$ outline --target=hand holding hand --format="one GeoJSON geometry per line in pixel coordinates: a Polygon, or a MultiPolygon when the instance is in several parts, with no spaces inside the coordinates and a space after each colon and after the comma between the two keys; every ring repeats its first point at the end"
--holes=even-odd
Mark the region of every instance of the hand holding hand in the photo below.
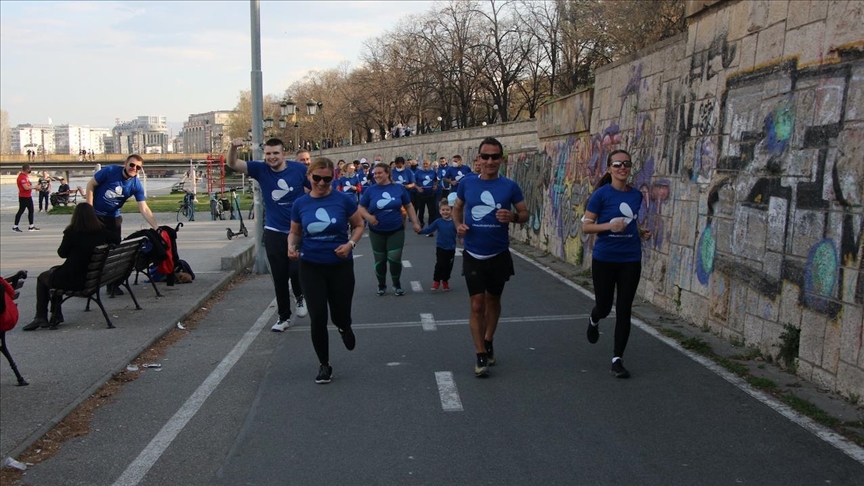
{"type": "Polygon", "coordinates": [[[456,229],[457,231],[457,235],[462,236],[464,236],[470,228],[467,224],[463,223],[459,225],[458,225],[456,229]]]}
{"type": "Polygon", "coordinates": [[[291,259],[295,259],[295,260],[299,258],[299,252],[296,246],[289,246],[288,249],[288,257],[291,259]]]}

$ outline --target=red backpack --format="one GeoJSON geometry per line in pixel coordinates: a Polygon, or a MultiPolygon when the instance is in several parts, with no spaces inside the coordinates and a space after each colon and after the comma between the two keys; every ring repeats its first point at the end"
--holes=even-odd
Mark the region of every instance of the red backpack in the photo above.
{"type": "Polygon", "coordinates": [[[2,282],[3,292],[2,314],[0,314],[0,332],[5,332],[13,329],[17,324],[19,316],[18,308],[14,301],[15,290],[13,288],[5,279],[0,278],[0,282],[2,282]]]}

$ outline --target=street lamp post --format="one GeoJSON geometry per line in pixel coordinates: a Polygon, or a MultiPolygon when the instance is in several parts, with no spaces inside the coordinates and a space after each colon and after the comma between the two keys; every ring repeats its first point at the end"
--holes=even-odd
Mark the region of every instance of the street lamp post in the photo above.
{"type": "MultiPolygon", "coordinates": [[[[283,129],[287,127],[288,118],[290,117],[295,130],[295,150],[300,150],[300,141],[299,130],[301,118],[301,114],[297,112],[297,105],[292,98],[288,98],[283,100],[280,104],[280,108],[281,116],[279,122],[279,126],[283,129]]],[[[306,116],[310,119],[316,117],[318,110],[323,107],[323,103],[311,99],[306,102],[306,116]]],[[[319,134],[320,132],[320,119],[319,121],[319,134]]]]}

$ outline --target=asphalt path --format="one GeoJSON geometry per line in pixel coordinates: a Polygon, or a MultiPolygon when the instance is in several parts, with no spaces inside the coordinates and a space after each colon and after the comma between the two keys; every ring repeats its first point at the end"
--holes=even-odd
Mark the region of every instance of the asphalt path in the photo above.
{"type": "Polygon", "coordinates": [[[158,485],[477,484],[862,484],[862,465],[704,367],[635,327],[624,360],[634,377],[619,381],[608,374],[612,347],[612,320],[602,321],[600,343],[589,346],[583,332],[592,301],[529,262],[516,258],[516,276],[507,285],[502,302],[502,319],[495,341],[498,362],[487,379],[473,377],[474,353],[467,325],[468,299],[457,258],[451,292],[430,292],[435,239],[407,235],[403,283],[408,295],[377,297],[368,237],[356,248],[354,314],[357,349],[347,352],[331,325],[332,384],[315,385],[317,363],[309,336],[308,319],[297,319],[288,333],[271,333],[274,306],[270,276],[259,276],[227,292],[194,332],[169,350],[159,371],[148,370],[116,396],[116,401],[97,412],[89,435],[70,441],[57,456],[27,471],[27,484],[99,485],[126,484],[158,485]]]}

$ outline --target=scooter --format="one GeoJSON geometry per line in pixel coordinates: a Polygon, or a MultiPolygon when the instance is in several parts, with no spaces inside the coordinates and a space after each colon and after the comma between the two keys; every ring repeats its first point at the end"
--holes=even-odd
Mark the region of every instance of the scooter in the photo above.
{"type": "Polygon", "coordinates": [[[238,232],[233,232],[231,228],[227,228],[227,236],[229,240],[239,236],[242,234],[244,237],[248,237],[248,231],[243,220],[239,201],[239,197],[237,194],[237,188],[230,188],[231,195],[233,207],[232,212],[232,220],[235,210],[240,221],[240,228],[238,232]]]}

